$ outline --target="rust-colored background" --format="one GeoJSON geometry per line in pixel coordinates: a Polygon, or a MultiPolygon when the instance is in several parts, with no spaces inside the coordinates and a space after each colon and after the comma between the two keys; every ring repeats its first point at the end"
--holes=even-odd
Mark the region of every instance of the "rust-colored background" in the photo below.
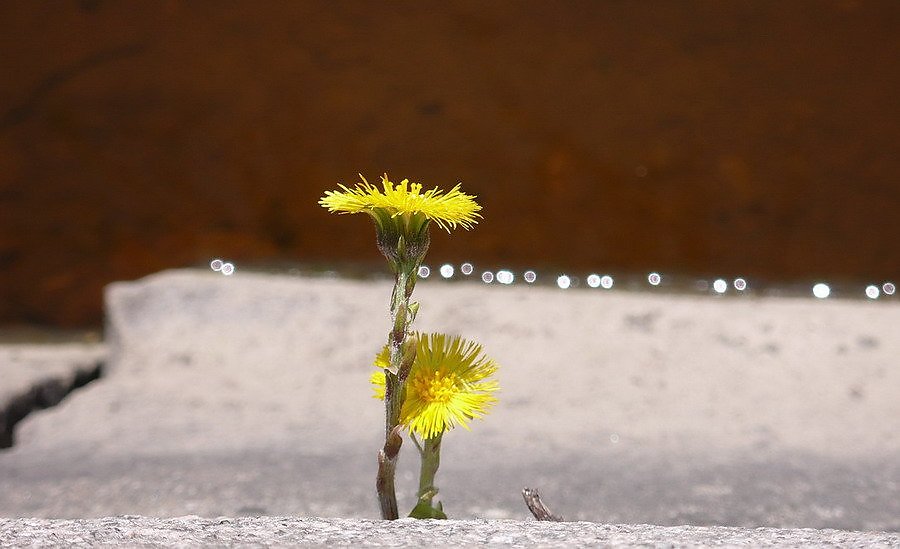
{"type": "Polygon", "coordinates": [[[265,261],[378,260],[367,218],[330,216],[315,204],[323,190],[354,181],[359,171],[376,180],[380,172],[447,187],[459,181],[483,203],[485,219],[474,232],[434,236],[431,257],[435,262],[474,259],[495,266],[536,266],[635,271],[654,269],[691,274],[739,274],[779,281],[826,277],[881,280],[900,275],[897,237],[900,233],[900,1],[622,2],[316,2],[19,1],[0,5],[0,323],[98,324],[101,287],[109,281],[136,277],[168,267],[201,263],[219,255],[242,265],[265,261]]]}

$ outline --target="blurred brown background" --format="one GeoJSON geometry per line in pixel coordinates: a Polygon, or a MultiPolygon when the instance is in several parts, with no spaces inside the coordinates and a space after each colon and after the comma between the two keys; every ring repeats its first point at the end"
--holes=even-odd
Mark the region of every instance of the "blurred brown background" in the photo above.
{"type": "Polygon", "coordinates": [[[900,3],[895,0],[693,2],[331,2],[19,1],[0,5],[0,322],[85,326],[100,322],[100,289],[110,281],[223,257],[241,265],[272,261],[379,261],[367,218],[330,216],[315,203],[325,189],[384,173],[446,187],[458,182],[481,199],[486,217],[474,232],[434,236],[430,258],[435,262],[473,259],[486,265],[559,267],[639,272],[649,268],[689,274],[738,274],[781,282],[822,277],[882,280],[900,275],[896,238],[900,233],[900,3]]]}

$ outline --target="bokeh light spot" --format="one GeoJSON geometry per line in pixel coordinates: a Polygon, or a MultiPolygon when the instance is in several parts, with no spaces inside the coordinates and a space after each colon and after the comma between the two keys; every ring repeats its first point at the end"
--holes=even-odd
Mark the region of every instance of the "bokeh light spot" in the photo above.
{"type": "Polygon", "coordinates": [[[817,298],[822,299],[829,297],[831,291],[829,286],[824,283],[818,283],[813,286],[812,291],[813,295],[817,298]]]}

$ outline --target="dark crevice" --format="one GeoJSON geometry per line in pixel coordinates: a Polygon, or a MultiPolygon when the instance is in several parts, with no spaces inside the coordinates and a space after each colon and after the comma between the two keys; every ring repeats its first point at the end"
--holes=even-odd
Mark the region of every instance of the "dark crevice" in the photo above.
{"type": "Polygon", "coordinates": [[[98,362],[78,368],[73,376],[62,378],[49,378],[41,380],[24,393],[11,399],[0,408],[0,449],[11,448],[14,444],[14,431],[16,424],[35,411],[49,408],[55,406],[61,402],[74,391],[101,377],[103,370],[103,362],[98,362]]]}

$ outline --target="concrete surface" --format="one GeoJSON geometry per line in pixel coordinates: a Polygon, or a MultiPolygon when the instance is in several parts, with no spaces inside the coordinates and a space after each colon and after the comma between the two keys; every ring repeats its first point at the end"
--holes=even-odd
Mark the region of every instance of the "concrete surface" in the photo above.
{"type": "Polygon", "coordinates": [[[472,546],[518,547],[527,546],[553,547],[608,546],[677,547],[748,547],[788,546],[793,547],[895,547],[900,545],[900,534],[877,532],[849,532],[836,530],[705,527],[665,527],[646,525],[609,525],[584,522],[557,523],[492,520],[442,521],[403,519],[395,522],[345,519],[271,517],[239,518],[202,518],[189,516],[166,519],[129,516],[87,520],[0,519],[0,546],[48,546],[87,547],[115,545],[134,546],[142,545],[165,546],[227,545],[398,546],[421,547],[472,546]]]}
{"type": "MultiPolygon", "coordinates": [[[[438,487],[452,518],[527,518],[520,492],[524,485],[539,488],[550,508],[568,519],[631,524],[802,527],[900,531],[900,375],[895,358],[900,355],[900,308],[896,304],[858,301],[693,297],[614,291],[490,286],[424,280],[415,291],[422,308],[415,327],[477,337],[500,364],[501,403],[484,421],[446,436],[438,487]]],[[[23,421],[17,446],[0,454],[0,517],[86,518],[130,514],[158,516],[229,515],[376,517],[372,476],[383,412],[367,386],[372,358],[387,336],[389,283],[239,274],[228,278],[204,272],[174,271],[107,289],[109,374],[49,411],[23,421]]],[[[412,507],[415,459],[411,448],[404,448],[398,480],[401,507],[412,507]]]]}

